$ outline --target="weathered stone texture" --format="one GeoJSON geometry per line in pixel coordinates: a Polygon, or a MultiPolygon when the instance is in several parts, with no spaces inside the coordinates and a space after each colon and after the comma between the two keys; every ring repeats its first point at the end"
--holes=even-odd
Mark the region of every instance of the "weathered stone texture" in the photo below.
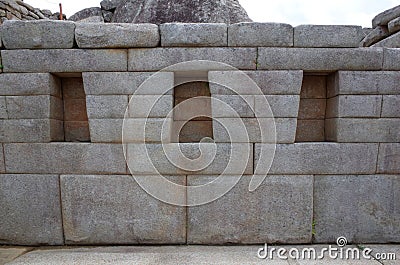
{"type": "Polygon", "coordinates": [[[390,21],[398,17],[400,17],[400,5],[395,7],[394,7],[383,12],[377,15],[372,21],[372,25],[375,29],[375,27],[383,25],[387,25],[390,21]]]}
{"type": "Polygon", "coordinates": [[[126,111],[128,107],[128,95],[103,95],[99,96],[89,95],[86,98],[87,112],[88,118],[91,119],[115,118],[123,118],[126,111]]]}
{"type": "Polygon", "coordinates": [[[387,26],[379,26],[375,28],[361,41],[360,46],[361,47],[368,47],[374,44],[390,35],[387,26]]]}
{"type": "Polygon", "coordinates": [[[63,103],[61,99],[56,97],[43,95],[37,96],[9,96],[5,97],[7,102],[7,111],[9,119],[42,119],[47,118],[59,120],[63,120],[63,103]]]}
{"type": "Polygon", "coordinates": [[[328,99],[327,104],[327,109],[326,118],[348,118],[353,117],[358,118],[379,118],[381,114],[382,104],[382,95],[341,95],[328,99]]]}
{"type": "Polygon", "coordinates": [[[296,118],[298,117],[300,97],[296,95],[268,95],[266,96],[255,96],[255,111],[256,117],[267,117],[270,115],[264,112],[264,104],[266,104],[265,99],[266,99],[271,108],[274,118],[296,118]]]}
{"type": "Polygon", "coordinates": [[[0,173],[4,173],[5,171],[5,162],[4,153],[3,144],[0,144],[1,149],[0,150],[0,173]]]}
{"type": "Polygon", "coordinates": [[[400,33],[396,33],[378,42],[371,46],[374,47],[379,47],[396,48],[400,48],[400,33]]]}
{"type": "Polygon", "coordinates": [[[398,18],[394,19],[388,23],[388,28],[390,33],[392,34],[400,30],[400,15],[398,18]]]}
{"type": "Polygon", "coordinates": [[[8,119],[7,107],[6,102],[6,97],[2,96],[0,96],[0,119],[8,119]]]}
{"type": "Polygon", "coordinates": [[[0,74],[0,95],[11,96],[20,96],[43,95],[50,95],[58,97],[61,97],[60,83],[59,79],[52,75],[47,73],[23,73],[19,74],[0,74]]]}
{"type": "MultiPolygon", "coordinates": [[[[156,96],[158,95],[135,95],[130,97],[129,104],[129,112],[127,117],[134,118],[160,118],[165,117],[172,111],[173,107],[173,101],[174,99],[172,95],[156,96]]],[[[174,119],[177,120],[177,118],[174,114],[174,119]]]]}
{"type": "Polygon", "coordinates": [[[381,117],[390,118],[400,118],[400,95],[384,95],[383,97],[382,106],[382,110],[381,117]]]}
{"type": "Polygon", "coordinates": [[[57,175],[5,175],[0,175],[0,205],[2,205],[2,217],[0,220],[0,244],[31,245],[61,245],[64,243],[62,226],[59,184],[59,179],[57,175]]]}
{"type": "Polygon", "coordinates": [[[68,20],[75,21],[80,21],[91,17],[102,16],[102,13],[101,8],[97,7],[89,7],[91,8],[86,8],[75,13],[74,15],[70,16],[68,20]]]}
{"type": "Polygon", "coordinates": [[[381,143],[379,149],[378,167],[377,171],[378,173],[399,174],[400,172],[400,144],[398,143],[381,143]]]}
{"type": "Polygon", "coordinates": [[[400,62],[399,64],[400,58],[400,48],[385,48],[384,51],[383,70],[400,70],[400,62]]]}
{"type": "Polygon", "coordinates": [[[322,119],[308,120],[310,119],[304,119],[302,120],[298,120],[297,123],[296,138],[296,142],[324,142],[325,140],[325,121],[322,119]]]}

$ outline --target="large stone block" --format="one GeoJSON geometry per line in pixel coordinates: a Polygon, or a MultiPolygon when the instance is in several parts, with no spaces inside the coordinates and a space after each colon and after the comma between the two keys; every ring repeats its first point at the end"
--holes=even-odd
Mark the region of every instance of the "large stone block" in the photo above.
{"type": "Polygon", "coordinates": [[[298,95],[268,95],[266,96],[255,96],[255,111],[256,117],[269,117],[270,114],[264,112],[266,103],[265,99],[266,99],[271,108],[274,118],[297,118],[299,110],[299,106],[300,98],[298,95]]]}
{"type": "Polygon", "coordinates": [[[87,121],[64,121],[64,133],[65,141],[68,142],[90,142],[91,140],[89,128],[89,122],[87,121]]]}
{"type": "Polygon", "coordinates": [[[400,94],[400,73],[395,71],[340,71],[332,76],[329,81],[328,90],[328,99],[337,95],[360,94],[400,94]]]}
{"type": "Polygon", "coordinates": [[[89,119],[117,118],[123,118],[126,111],[128,107],[128,95],[104,95],[98,96],[88,95],[86,98],[87,114],[89,119]]]}
{"type": "Polygon", "coordinates": [[[135,95],[131,97],[130,96],[128,114],[127,116],[131,118],[160,118],[165,117],[172,111],[173,107],[173,103],[174,97],[171,95],[155,96],[157,95],[135,95]]]}
{"type": "Polygon", "coordinates": [[[319,119],[309,120],[306,119],[297,121],[296,138],[295,137],[296,142],[324,142],[325,140],[325,120],[323,119],[319,119]]]}
{"type": "Polygon", "coordinates": [[[400,30],[400,16],[392,20],[388,23],[388,29],[391,34],[392,34],[400,30]]]}
{"type": "Polygon", "coordinates": [[[226,117],[230,118],[231,117],[244,117],[249,118],[254,117],[254,96],[244,95],[246,96],[236,95],[212,95],[211,106],[212,117],[215,118],[226,117]]]}
{"type": "Polygon", "coordinates": [[[400,142],[400,119],[363,119],[341,118],[337,119],[328,119],[326,122],[327,130],[326,128],[327,135],[327,139],[331,141],[342,142],[354,142],[358,143],[379,142],[400,142]]]}
{"type": "Polygon", "coordinates": [[[400,60],[400,48],[385,48],[384,50],[383,69],[386,70],[400,70],[400,64],[398,63],[400,60]]]}
{"type": "Polygon", "coordinates": [[[400,144],[398,143],[381,143],[379,148],[378,167],[377,171],[378,173],[399,174],[400,172],[400,144]]]}
{"type": "Polygon", "coordinates": [[[347,118],[351,117],[370,118],[379,118],[381,114],[382,104],[382,95],[341,95],[328,99],[327,104],[327,109],[326,118],[347,118]]]}
{"type": "Polygon", "coordinates": [[[300,105],[298,114],[298,118],[301,119],[325,119],[326,107],[327,102],[326,99],[318,99],[302,98],[300,101],[300,105]]]}
{"type": "Polygon", "coordinates": [[[381,117],[394,118],[400,118],[400,95],[383,95],[382,108],[382,110],[381,117]]]}
{"type": "Polygon", "coordinates": [[[297,70],[320,71],[349,70],[378,70],[382,69],[383,48],[359,48],[355,49],[347,48],[258,48],[258,65],[257,69],[263,69],[267,70],[271,69],[278,70],[297,70]]]}
{"type": "Polygon", "coordinates": [[[379,26],[375,28],[360,42],[360,47],[368,47],[376,43],[390,35],[387,26],[379,26]]]}
{"type": "Polygon", "coordinates": [[[0,95],[11,96],[16,96],[47,95],[52,95],[57,97],[61,97],[61,90],[60,83],[59,79],[51,74],[45,73],[21,73],[17,74],[0,74],[0,95]]]}
{"type": "Polygon", "coordinates": [[[167,89],[171,89],[168,94],[172,94],[172,89],[174,86],[174,74],[171,72],[156,73],[148,72],[129,73],[125,72],[96,72],[94,73],[83,73],[84,88],[87,95],[131,95],[134,93],[140,95],[159,95],[164,93],[167,89]],[[144,83],[147,79],[149,82],[144,83]]]}
{"type": "MultiPolygon", "coordinates": [[[[298,176],[268,176],[259,188],[253,192],[248,191],[250,176],[244,176],[235,187],[222,197],[217,200],[202,206],[188,208],[188,244],[226,244],[230,243],[241,244],[284,243],[310,243],[312,238],[313,184],[313,176],[298,176]]],[[[188,176],[188,186],[198,186],[212,181],[218,176],[188,176]]],[[[196,194],[188,192],[188,201],[195,200],[196,194]]],[[[229,181],[228,176],[223,181],[229,181]]],[[[210,195],[215,191],[210,189],[210,195]]]]}
{"type": "Polygon", "coordinates": [[[44,20],[26,21],[14,20],[4,21],[3,26],[2,40],[6,49],[69,49],[73,47],[74,39],[75,23],[68,21],[44,20]]]}
{"type": "Polygon", "coordinates": [[[8,119],[42,119],[47,118],[59,120],[63,120],[63,104],[62,99],[52,96],[41,95],[37,96],[6,96],[8,119]]]}
{"type": "Polygon", "coordinates": [[[64,139],[63,128],[63,122],[59,120],[47,119],[12,119],[8,120],[0,120],[0,142],[6,143],[15,142],[20,143],[39,142],[43,142],[45,143],[55,141],[61,141],[64,139]]]}
{"type": "MultiPolygon", "coordinates": [[[[175,105],[173,111],[173,119],[176,121],[188,121],[194,118],[197,120],[209,120],[209,116],[218,117],[225,115],[229,115],[226,112],[222,111],[224,107],[227,108],[227,106],[223,103],[219,101],[212,99],[208,96],[197,97],[191,98],[178,98],[174,94],[175,100],[175,105]]],[[[237,103],[241,99],[235,98],[233,99],[224,99],[226,100],[230,100],[230,102],[226,104],[231,104],[233,108],[237,108],[238,113],[246,114],[246,106],[238,106],[237,103]]],[[[230,113],[234,112],[232,109],[230,113]]]]}
{"type": "Polygon", "coordinates": [[[290,24],[276,23],[266,23],[248,22],[240,23],[229,25],[228,30],[228,45],[235,47],[256,47],[260,46],[269,47],[293,47],[293,28],[290,24]]]}
{"type": "Polygon", "coordinates": [[[376,175],[345,176],[333,175],[329,176],[315,176],[314,185],[314,211],[315,233],[314,237],[316,243],[336,242],[337,237],[344,236],[351,243],[383,243],[396,242],[400,241],[400,215],[398,207],[398,203],[400,196],[400,180],[398,176],[376,175]]]}
{"type": "Polygon", "coordinates": [[[396,48],[400,48],[400,33],[398,32],[378,42],[371,46],[374,47],[379,47],[396,48]]]}
{"type": "Polygon", "coordinates": [[[358,47],[360,42],[364,35],[363,31],[361,26],[327,25],[301,25],[294,28],[294,47],[329,48],[333,47],[344,48],[358,47]]]}
{"type": "Polygon", "coordinates": [[[79,143],[57,143],[43,144],[33,143],[31,144],[4,144],[6,167],[7,173],[22,173],[79,174],[126,174],[126,164],[121,144],[101,144],[79,143]]]}
{"type": "Polygon", "coordinates": [[[166,47],[182,47],[186,46],[195,47],[195,46],[202,47],[223,46],[227,46],[228,32],[227,25],[222,23],[168,23],[160,25],[161,42],[161,46],[166,47]]]}
{"type": "Polygon", "coordinates": [[[59,182],[59,177],[55,175],[0,175],[0,201],[2,216],[0,219],[0,243],[8,245],[61,245],[64,243],[63,236],[63,230],[61,212],[59,182]]]}
{"type": "Polygon", "coordinates": [[[4,153],[3,144],[0,144],[1,149],[0,156],[0,173],[4,173],[5,171],[5,164],[4,153]]]}
{"type": "MultiPolygon", "coordinates": [[[[378,149],[378,144],[338,143],[298,143],[294,144],[280,144],[276,145],[275,157],[270,170],[270,174],[374,174],[376,170],[376,166],[378,149]]],[[[265,166],[262,161],[269,158],[267,157],[260,157],[260,151],[265,152],[264,156],[268,155],[273,147],[269,144],[255,144],[255,162],[254,167],[258,166],[260,168],[255,170],[255,173],[260,172],[265,172],[267,164],[265,166]]]]}
{"type": "Polygon", "coordinates": [[[0,96],[0,119],[7,119],[8,117],[6,101],[6,98],[4,96],[0,96]]]}
{"type": "Polygon", "coordinates": [[[4,67],[3,72],[31,72],[35,73],[40,72],[75,72],[108,71],[127,71],[127,50],[104,50],[100,49],[96,50],[72,49],[64,49],[66,50],[57,49],[53,50],[5,50],[1,51],[2,62],[4,67]]]}
{"type": "MultiPolygon", "coordinates": [[[[156,71],[175,64],[182,62],[196,60],[205,60],[221,62],[240,69],[255,70],[256,66],[257,52],[256,48],[157,48],[153,49],[129,49],[128,70],[131,71],[156,71]]],[[[215,70],[215,68],[220,69],[222,65],[204,64],[201,69],[197,68],[197,70],[215,70]]]]}
{"type": "Polygon", "coordinates": [[[160,39],[159,31],[157,25],[151,24],[105,23],[77,23],[75,33],[76,42],[79,48],[119,48],[142,47],[154,47],[158,46],[160,39]]]}
{"type": "Polygon", "coordinates": [[[398,6],[396,6],[383,12],[374,17],[374,18],[372,21],[372,26],[375,27],[381,25],[386,25],[392,20],[400,16],[400,5],[398,6]]]}
{"type": "MultiPolygon", "coordinates": [[[[95,176],[61,175],[61,188],[65,239],[67,244],[75,245],[108,244],[184,244],[186,239],[186,211],[184,207],[172,206],[152,197],[141,188],[131,176],[120,176],[116,175],[106,176],[95,176]]],[[[185,186],[185,176],[168,177],[173,182],[185,186]]],[[[173,196],[184,199],[186,194],[177,191],[173,196]]],[[[146,176],[146,178],[153,178],[153,176],[146,176]]]]}

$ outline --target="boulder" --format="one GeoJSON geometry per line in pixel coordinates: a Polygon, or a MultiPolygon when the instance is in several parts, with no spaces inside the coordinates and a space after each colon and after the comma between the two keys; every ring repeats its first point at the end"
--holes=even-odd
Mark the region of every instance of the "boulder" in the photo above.
{"type": "Polygon", "coordinates": [[[68,20],[74,21],[78,21],[89,18],[90,17],[94,17],[98,16],[102,17],[102,12],[101,8],[97,7],[90,7],[92,8],[87,8],[80,11],[79,11],[70,17],[69,18],[68,20]]]}
{"type": "Polygon", "coordinates": [[[238,0],[127,0],[120,3],[116,8],[112,21],[116,23],[147,23],[160,24],[172,22],[199,23],[223,23],[232,24],[240,22],[250,22],[251,20],[244,9],[240,5],[238,0]]]}
{"type": "Polygon", "coordinates": [[[102,0],[100,4],[102,9],[108,11],[113,10],[119,5],[123,2],[125,1],[123,0],[102,0]]]}

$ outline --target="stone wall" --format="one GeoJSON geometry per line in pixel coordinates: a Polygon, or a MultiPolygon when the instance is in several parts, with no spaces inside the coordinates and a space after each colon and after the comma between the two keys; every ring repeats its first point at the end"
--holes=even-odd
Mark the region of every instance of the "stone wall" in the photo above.
{"type": "MultiPolygon", "coordinates": [[[[0,244],[30,245],[175,244],[198,244],[321,243],[334,242],[338,236],[346,236],[351,243],[373,243],[400,242],[400,132],[400,49],[376,47],[357,48],[364,35],[361,26],[301,26],[294,28],[289,25],[264,23],[218,24],[87,24],[56,21],[16,22],[2,24],[2,43],[1,58],[3,71],[0,75],[0,244]],[[202,170],[189,172],[177,168],[162,153],[160,130],[164,121],[175,123],[166,116],[176,102],[194,95],[217,98],[231,106],[238,114],[249,132],[250,142],[232,142],[217,123],[203,120],[188,130],[188,135],[196,133],[213,137],[217,147],[216,160],[202,170]],[[208,60],[226,63],[243,71],[261,88],[261,94],[254,93],[241,78],[232,84],[241,92],[242,99],[211,81],[220,80],[230,81],[237,71],[209,66],[196,70],[207,83],[190,86],[164,94],[149,117],[146,139],[133,126],[126,149],[122,145],[122,124],[130,97],[144,81],[158,71],[173,64],[191,60],[208,60]],[[215,179],[225,169],[230,150],[250,150],[250,156],[235,158],[234,165],[247,160],[242,179],[228,194],[208,204],[194,207],[181,207],[164,203],[147,194],[130,176],[130,171],[150,179],[155,177],[152,168],[146,167],[143,140],[158,171],[176,183],[195,185],[215,179]],[[268,177],[254,193],[248,190],[250,178],[269,166],[260,153],[270,147],[259,135],[256,117],[271,118],[263,109],[264,95],[268,100],[275,120],[277,141],[275,155],[268,177]]],[[[189,68],[170,68],[161,73],[161,81],[143,90],[136,104],[144,108],[163,88],[180,84],[178,77],[193,70],[189,68]]],[[[219,112],[206,100],[203,107],[193,106],[195,111],[211,108],[211,114],[236,126],[238,118],[219,112]]],[[[196,156],[198,144],[191,143],[190,139],[179,143],[191,157],[196,156]]],[[[173,196],[191,199],[191,193],[177,191],[173,196]]],[[[138,119],[145,117],[143,113],[128,110],[129,114],[138,119]]],[[[233,176],[243,172],[234,166],[229,173],[233,176]]]]}

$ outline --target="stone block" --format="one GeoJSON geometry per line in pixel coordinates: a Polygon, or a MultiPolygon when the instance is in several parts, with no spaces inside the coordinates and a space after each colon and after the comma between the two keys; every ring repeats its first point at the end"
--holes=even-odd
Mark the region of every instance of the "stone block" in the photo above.
{"type": "Polygon", "coordinates": [[[86,98],[87,114],[89,119],[118,118],[123,118],[128,107],[128,95],[103,95],[99,96],[89,95],[86,98]]]}
{"type": "Polygon", "coordinates": [[[377,95],[378,94],[399,94],[400,90],[399,85],[400,73],[395,71],[340,71],[331,76],[330,85],[328,85],[328,99],[337,95],[362,94],[362,95],[371,94],[377,95]]]}
{"type": "Polygon", "coordinates": [[[0,74],[0,81],[1,84],[0,89],[0,95],[11,96],[20,96],[43,95],[50,95],[62,98],[61,97],[61,91],[60,82],[58,78],[51,74],[47,73],[20,73],[18,74],[0,74]]]}
{"type": "Polygon", "coordinates": [[[2,50],[1,53],[2,62],[4,67],[3,72],[27,72],[31,73],[46,72],[60,73],[67,72],[116,71],[127,71],[127,50],[113,50],[91,49],[93,50],[77,49],[54,49],[52,50],[2,50]]]}
{"type": "Polygon", "coordinates": [[[126,164],[121,144],[102,144],[80,143],[53,143],[47,144],[33,143],[31,144],[4,144],[6,165],[6,169],[8,173],[12,173],[63,174],[126,174],[126,164]]]}
{"type": "MultiPolygon", "coordinates": [[[[152,197],[141,188],[135,181],[132,176],[110,175],[93,176],[67,175],[61,175],[61,185],[65,239],[67,244],[72,245],[115,244],[184,244],[186,239],[186,211],[185,207],[172,206],[152,197]]],[[[186,176],[171,176],[170,180],[181,185],[185,185],[186,176]]],[[[173,196],[184,198],[186,194],[177,191],[173,196]]],[[[146,176],[146,178],[156,178],[153,176],[146,176]]]]}
{"type": "Polygon", "coordinates": [[[1,147],[0,158],[0,173],[5,173],[5,162],[4,153],[3,144],[1,144],[0,147],[1,147]]]}
{"type": "Polygon", "coordinates": [[[0,205],[2,205],[2,217],[0,220],[0,243],[10,245],[61,245],[64,243],[63,238],[63,232],[61,212],[59,182],[59,177],[56,175],[15,175],[5,174],[0,176],[0,205]]]}
{"type": "Polygon", "coordinates": [[[303,75],[302,71],[245,71],[241,72],[233,71],[210,71],[208,76],[210,84],[210,88],[211,94],[234,94],[232,90],[241,95],[263,95],[261,94],[270,95],[299,95],[300,93],[302,83],[303,75]],[[243,74],[245,74],[251,79],[243,78],[243,74]],[[259,87],[260,91],[256,89],[255,84],[259,87]]]}
{"type": "Polygon", "coordinates": [[[18,143],[41,142],[45,143],[55,141],[61,141],[64,139],[63,128],[63,122],[58,120],[48,119],[11,119],[9,120],[0,120],[0,142],[7,143],[14,142],[18,143]]]}
{"type": "Polygon", "coordinates": [[[327,110],[326,117],[329,118],[379,118],[381,114],[382,104],[382,95],[340,95],[335,97],[328,99],[327,104],[327,110]]]}
{"type": "Polygon", "coordinates": [[[400,33],[394,33],[394,34],[378,42],[371,46],[374,47],[379,47],[396,48],[400,48],[400,33]]]}
{"type": "Polygon", "coordinates": [[[247,22],[240,23],[229,25],[228,30],[228,45],[232,47],[256,47],[260,46],[269,47],[293,47],[293,28],[290,24],[276,23],[269,23],[247,22]]]}
{"type": "Polygon", "coordinates": [[[197,174],[201,175],[220,174],[226,170],[225,174],[252,174],[253,170],[253,148],[251,144],[243,143],[236,143],[230,144],[222,143],[216,144],[216,154],[209,165],[202,169],[198,166],[208,162],[209,155],[215,147],[213,143],[171,143],[163,146],[160,144],[127,144],[127,161],[131,174],[144,175],[165,174],[169,175],[180,174],[197,174]],[[166,155],[166,151],[178,164],[179,168],[173,165],[166,155]],[[199,158],[200,154],[199,146],[200,144],[204,155],[198,160],[191,160],[199,158]],[[179,148],[183,153],[178,155],[179,148]],[[185,161],[185,156],[189,161],[185,161]]]}
{"type": "Polygon", "coordinates": [[[6,98],[4,96],[0,96],[0,119],[8,119],[7,107],[6,102],[6,98]]]}
{"type": "Polygon", "coordinates": [[[157,73],[145,72],[137,72],[133,73],[121,72],[96,72],[92,73],[83,73],[84,88],[87,95],[131,95],[134,93],[138,95],[157,95],[164,94],[165,90],[171,89],[167,94],[172,94],[172,89],[174,86],[174,73],[168,72],[157,73]],[[143,84],[148,78],[152,78],[144,84],[143,84]]]}
{"type": "Polygon", "coordinates": [[[295,137],[296,142],[324,142],[325,140],[325,120],[323,119],[309,120],[305,119],[307,120],[297,120],[296,139],[295,137]]]}
{"type": "Polygon", "coordinates": [[[75,23],[68,21],[44,20],[25,21],[13,20],[4,22],[2,26],[3,27],[2,40],[6,49],[69,49],[73,48],[74,40],[75,23]]]}
{"type": "Polygon", "coordinates": [[[379,26],[375,28],[360,42],[360,47],[368,47],[376,43],[390,35],[387,26],[379,26]]]}
{"type": "Polygon", "coordinates": [[[88,119],[86,108],[86,101],[83,97],[82,99],[64,99],[64,120],[67,121],[87,121],[88,119]]]}
{"type": "Polygon", "coordinates": [[[180,142],[181,143],[195,143],[200,142],[203,138],[207,137],[213,139],[213,124],[212,120],[191,120],[189,121],[173,121],[172,125],[171,138],[171,142],[176,143],[180,142]]]}
{"type": "Polygon", "coordinates": [[[258,65],[257,69],[266,70],[274,69],[275,70],[294,70],[317,71],[353,70],[378,70],[382,69],[383,48],[296,48],[258,48],[258,65]]]}
{"type": "Polygon", "coordinates": [[[302,120],[307,119],[312,120],[312,119],[316,120],[325,118],[326,107],[327,103],[326,99],[304,99],[304,98],[300,100],[300,105],[298,115],[298,119],[302,120]]]}
{"type": "Polygon", "coordinates": [[[294,47],[300,47],[323,48],[347,48],[358,47],[360,42],[363,37],[363,32],[361,26],[340,25],[301,25],[294,28],[294,47]]]}
{"type": "Polygon", "coordinates": [[[299,110],[299,106],[300,98],[298,95],[268,95],[266,96],[255,96],[255,111],[256,117],[269,117],[270,113],[265,113],[265,103],[266,105],[265,99],[267,100],[273,113],[273,117],[278,118],[297,118],[299,110]]]}
{"type": "Polygon", "coordinates": [[[305,74],[303,78],[302,86],[301,89],[300,98],[305,99],[326,99],[327,97],[327,79],[328,79],[326,75],[311,75],[305,74]]]}
{"type": "Polygon", "coordinates": [[[379,142],[400,142],[400,119],[367,119],[339,118],[337,119],[328,119],[326,124],[327,128],[327,139],[331,141],[342,142],[354,142],[358,143],[379,142]]]}
{"type": "Polygon", "coordinates": [[[337,237],[342,236],[346,237],[348,242],[355,243],[361,242],[366,243],[381,243],[398,242],[400,239],[400,229],[399,222],[400,214],[396,206],[400,197],[400,181],[397,176],[379,175],[362,175],[358,176],[352,175],[345,176],[341,175],[330,175],[326,176],[315,176],[314,185],[314,203],[315,239],[316,243],[336,242],[337,237]]]}
{"type": "MultiPolygon", "coordinates": [[[[181,62],[196,60],[205,60],[221,62],[240,69],[251,70],[255,70],[256,66],[257,52],[255,48],[157,48],[153,49],[129,49],[128,71],[157,71],[181,62]]],[[[201,66],[196,66],[196,70],[217,70],[221,69],[221,65],[217,66],[211,63],[206,63],[200,67],[201,66]]]]}
{"type": "MultiPolygon", "coordinates": [[[[221,198],[205,205],[188,208],[188,244],[234,244],[295,243],[310,243],[312,239],[313,185],[313,176],[304,175],[292,176],[273,175],[267,177],[260,187],[252,193],[248,191],[250,176],[243,176],[236,186],[221,198]]],[[[215,180],[217,176],[190,176],[188,178],[188,186],[198,186],[215,180]]],[[[188,192],[188,202],[196,199],[196,194],[188,192]]],[[[212,194],[215,190],[211,189],[208,193],[212,194]]],[[[224,181],[229,181],[228,175],[224,181]]],[[[231,181],[237,181],[233,177],[231,181]]]]}
{"type": "Polygon", "coordinates": [[[374,17],[374,18],[372,21],[372,25],[375,29],[376,26],[386,25],[392,20],[398,17],[400,17],[400,5],[398,6],[396,6],[383,12],[374,17]]]}
{"type": "Polygon", "coordinates": [[[400,95],[383,95],[382,108],[382,110],[381,117],[390,118],[400,118],[400,95]]]}
{"type": "MultiPolygon", "coordinates": [[[[212,100],[211,97],[206,97],[184,98],[175,98],[175,104],[173,112],[173,119],[176,121],[187,121],[192,119],[199,120],[208,120],[212,115],[212,107],[216,107],[223,103],[212,100]]],[[[217,108],[213,114],[222,114],[217,108]]]]}
{"type": "MultiPolygon", "coordinates": [[[[361,144],[355,143],[298,143],[294,144],[280,144],[276,145],[276,150],[274,159],[269,174],[374,174],[376,170],[376,166],[378,149],[378,144],[372,143],[369,144],[365,143],[361,144]]],[[[266,159],[267,151],[273,147],[269,144],[255,144],[255,166],[260,167],[254,172],[265,172],[266,168],[262,161],[266,159]]]]}
{"type": "Polygon", "coordinates": [[[400,70],[400,64],[398,63],[400,60],[400,48],[385,48],[384,51],[383,66],[383,70],[400,70]]]}
{"type": "Polygon", "coordinates": [[[159,45],[160,38],[158,26],[153,24],[138,24],[116,23],[77,23],[76,25],[75,36],[77,44],[79,48],[119,48],[142,47],[155,47],[159,45]]]}
{"type": "Polygon", "coordinates": [[[64,121],[64,133],[65,141],[68,142],[90,142],[91,138],[89,128],[89,122],[87,121],[64,121]]]}
{"type": "Polygon", "coordinates": [[[250,96],[246,95],[245,96],[237,95],[212,95],[211,105],[212,117],[215,118],[226,117],[224,118],[238,117],[249,118],[254,117],[254,96],[250,96]]]}
{"type": "Polygon", "coordinates": [[[400,15],[399,17],[392,20],[388,23],[388,29],[391,34],[396,33],[394,32],[400,31],[400,15]]]}
{"type": "Polygon", "coordinates": [[[63,104],[62,99],[51,96],[41,95],[37,96],[6,96],[8,119],[43,119],[47,118],[59,120],[63,120],[63,104]]]}
{"type": "Polygon", "coordinates": [[[227,46],[228,32],[227,25],[223,23],[166,23],[160,25],[161,42],[161,46],[166,47],[183,47],[187,46],[194,47],[198,47],[227,46]]]}
{"type": "Polygon", "coordinates": [[[62,78],[61,81],[63,95],[62,96],[64,100],[75,99],[85,99],[86,95],[84,89],[83,79],[80,77],[69,77],[65,78],[62,78]]]}
{"type": "Polygon", "coordinates": [[[155,96],[157,95],[135,95],[130,97],[129,104],[128,113],[127,117],[134,118],[160,118],[165,117],[172,111],[173,107],[173,96],[171,95],[155,96]]]}
{"type": "Polygon", "coordinates": [[[400,172],[400,144],[398,143],[381,143],[379,149],[378,166],[377,171],[378,173],[399,174],[400,172]]]}

